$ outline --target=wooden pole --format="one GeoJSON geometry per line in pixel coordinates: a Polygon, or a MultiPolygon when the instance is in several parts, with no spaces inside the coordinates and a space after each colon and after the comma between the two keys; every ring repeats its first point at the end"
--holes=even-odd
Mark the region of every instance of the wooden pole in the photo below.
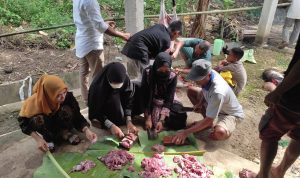
{"type": "MultiPolygon", "coordinates": [[[[191,36],[193,37],[197,37],[204,38],[205,34],[205,22],[207,15],[208,14],[199,14],[195,16],[194,21],[191,32],[191,36]]],[[[198,0],[198,2],[197,11],[200,12],[200,11],[202,12],[207,10],[209,5],[210,0],[198,0]]]]}

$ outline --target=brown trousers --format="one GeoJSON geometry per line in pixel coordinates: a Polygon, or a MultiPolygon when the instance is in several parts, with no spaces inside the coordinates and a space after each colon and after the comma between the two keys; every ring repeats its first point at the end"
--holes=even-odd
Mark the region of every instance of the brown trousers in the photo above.
{"type": "Polygon", "coordinates": [[[86,55],[86,56],[80,59],[80,79],[81,91],[82,97],[85,103],[87,104],[88,98],[88,89],[94,78],[102,69],[104,65],[104,51],[102,50],[93,50],[86,55]]]}

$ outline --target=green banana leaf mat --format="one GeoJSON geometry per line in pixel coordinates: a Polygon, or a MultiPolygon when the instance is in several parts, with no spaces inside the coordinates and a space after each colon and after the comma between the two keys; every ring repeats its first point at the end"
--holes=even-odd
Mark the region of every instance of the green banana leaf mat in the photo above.
{"type": "MultiPolygon", "coordinates": [[[[92,160],[96,163],[96,167],[90,170],[86,173],[76,172],[69,174],[73,178],[121,178],[126,177],[135,178],[140,177],[138,174],[142,169],[140,165],[143,158],[147,157],[151,157],[152,155],[146,152],[151,152],[151,147],[156,144],[162,144],[162,138],[167,135],[173,135],[176,133],[172,131],[165,131],[160,133],[158,139],[154,140],[148,140],[147,133],[144,131],[139,131],[139,143],[135,143],[129,152],[134,152],[135,158],[134,164],[135,172],[131,172],[127,171],[128,164],[121,171],[112,171],[107,168],[103,163],[97,160],[97,157],[102,156],[106,154],[111,150],[118,149],[118,139],[112,136],[105,137],[89,147],[85,153],[55,153],[54,156],[56,160],[60,165],[67,173],[71,170],[74,165],[78,164],[82,161],[87,159],[92,160]]],[[[49,158],[45,155],[43,159],[43,163],[35,172],[32,178],[63,178],[62,174],[58,171],[49,158]]],[[[178,146],[174,146],[166,147],[166,152],[179,152],[196,151],[198,147],[195,137],[192,135],[188,137],[192,145],[178,146]]],[[[219,178],[233,178],[235,177],[232,173],[219,169],[213,167],[212,169],[215,175],[212,177],[219,178]]],[[[174,155],[165,155],[164,159],[166,163],[169,167],[175,167],[173,160],[174,155]]],[[[198,156],[199,161],[203,161],[202,156],[198,156]]],[[[177,174],[174,172],[172,177],[177,177],[177,174]]]]}

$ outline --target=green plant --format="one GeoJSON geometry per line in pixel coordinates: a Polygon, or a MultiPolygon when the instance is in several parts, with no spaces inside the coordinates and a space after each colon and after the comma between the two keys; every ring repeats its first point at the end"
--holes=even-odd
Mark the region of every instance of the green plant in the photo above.
{"type": "Polygon", "coordinates": [[[5,9],[1,7],[0,8],[0,15],[1,19],[0,20],[0,24],[4,25],[8,25],[19,26],[21,23],[22,22],[21,17],[16,14],[5,9]]]}
{"type": "Polygon", "coordinates": [[[73,42],[74,42],[74,38],[75,28],[73,27],[67,27],[69,28],[62,29],[56,32],[57,35],[56,40],[57,38],[56,43],[57,47],[63,49],[70,48],[73,42]]]}
{"type": "Polygon", "coordinates": [[[56,25],[60,24],[69,23],[72,21],[70,17],[64,16],[59,13],[58,9],[45,9],[45,11],[41,12],[40,12],[32,17],[31,21],[31,25],[34,27],[38,28],[39,27],[47,27],[56,25]]]}
{"type": "MultiPolygon", "coordinates": [[[[25,25],[24,28],[31,28],[48,27],[72,22],[72,0],[0,0],[0,25],[9,25],[18,26],[22,24],[23,21],[25,25]]],[[[124,0],[98,0],[101,7],[101,13],[104,18],[123,17],[125,12],[124,7],[124,0]]],[[[74,40],[74,36],[75,28],[67,28],[59,29],[48,31],[49,35],[54,34],[52,39],[56,45],[60,48],[66,48],[70,47],[74,40]]],[[[160,10],[160,0],[144,0],[144,14],[147,15],[159,14],[160,10]]],[[[183,12],[192,11],[192,8],[190,4],[195,4],[198,0],[177,0],[177,13],[183,12]]],[[[165,0],[166,10],[170,14],[172,10],[172,4],[170,0],[165,0]]],[[[124,20],[119,20],[121,21],[116,21],[118,29],[124,30],[125,24],[124,20]]],[[[145,19],[145,28],[151,24],[151,20],[156,22],[156,19],[145,19]]],[[[114,43],[118,45],[122,44],[123,42],[117,38],[114,38],[114,43]]]]}
{"type": "MultiPolygon", "coordinates": [[[[232,7],[235,2],[235,0],[223,0],[223,9],[228,9],[232,7]]],[[[224,13],[224,15],[221,25],[221,30],[220,34],[221,38],[223,38],[224,32],[224,24],[228,17],[228,13],[224,13]]]]}

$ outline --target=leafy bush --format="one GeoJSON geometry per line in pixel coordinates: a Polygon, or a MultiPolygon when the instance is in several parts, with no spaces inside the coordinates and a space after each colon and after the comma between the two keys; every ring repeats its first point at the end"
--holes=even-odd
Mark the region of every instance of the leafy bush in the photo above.
{"type": "Polygon", "coordinates": [[[0,15],[1,19],[0,20],[0,24],[5,25],[10,25],[19,26],[21,23],[22,22],[21,17],[16,14],[5,9],[1,7],[0,8],[0,15]]]}
{"type": "Polygon", "coordinates": [[[75,28],[73,27],[69,27],[64,29],[59,30],[56,34],[58,34],[56,45],[60,48],[64,49],[69,48],[70,48],[73,42],[74,42],[74,38],[75,28]]]}
{"type": "MultiPolygon", "coordinates": [[[[20,26],[23,20],[27,24],[29,28],[50,27],[51,26],[64,24],[72,22],[72,0],[0,0],[0,24],[18,26],[20,26]]],[[[98,0],[101,7],[101,12],[104,18],[119,17],[123,17],[125,12],[124,7],[124,0],[98,0]]],[[[60,48],[68,48],[72,44],[74,40],[74,36],[75,28],[71,27],[66,28],[53,30],[49,31],[50,36],[55,36],[55,44],[60,48]]],[[[159,14],[160,10],[160,0],[144,0],[144,6],[145,10],[144,11],[145,15],[159,14]]],[[[192,4],[196,5],[198,0],[177,0],[177,13],[191,11],[192,4]]],[[[172,10],[172,0],[165,0],[166,9],[169,14],[172,10]]],[[[117,21],[117,27],[125,27],[125,22],[123,21],[117,21]]],[[[149,26],[150,20],[145,19],[145,26],[149,26]]],[[[121,43],[119,39],[114,40],[117,44],[121,43]]]]}
{"type": "Polygon", "coordinates": [[[61,24],[70,23],[72,22],[72,19],[69,17],[61,15],[58,11],[58,9],[45,9],[45,11],[40,12],[32,17],[31,20],[31,26],[36,27],[34,28],[43,27],[48,27],[61,24]]]}

